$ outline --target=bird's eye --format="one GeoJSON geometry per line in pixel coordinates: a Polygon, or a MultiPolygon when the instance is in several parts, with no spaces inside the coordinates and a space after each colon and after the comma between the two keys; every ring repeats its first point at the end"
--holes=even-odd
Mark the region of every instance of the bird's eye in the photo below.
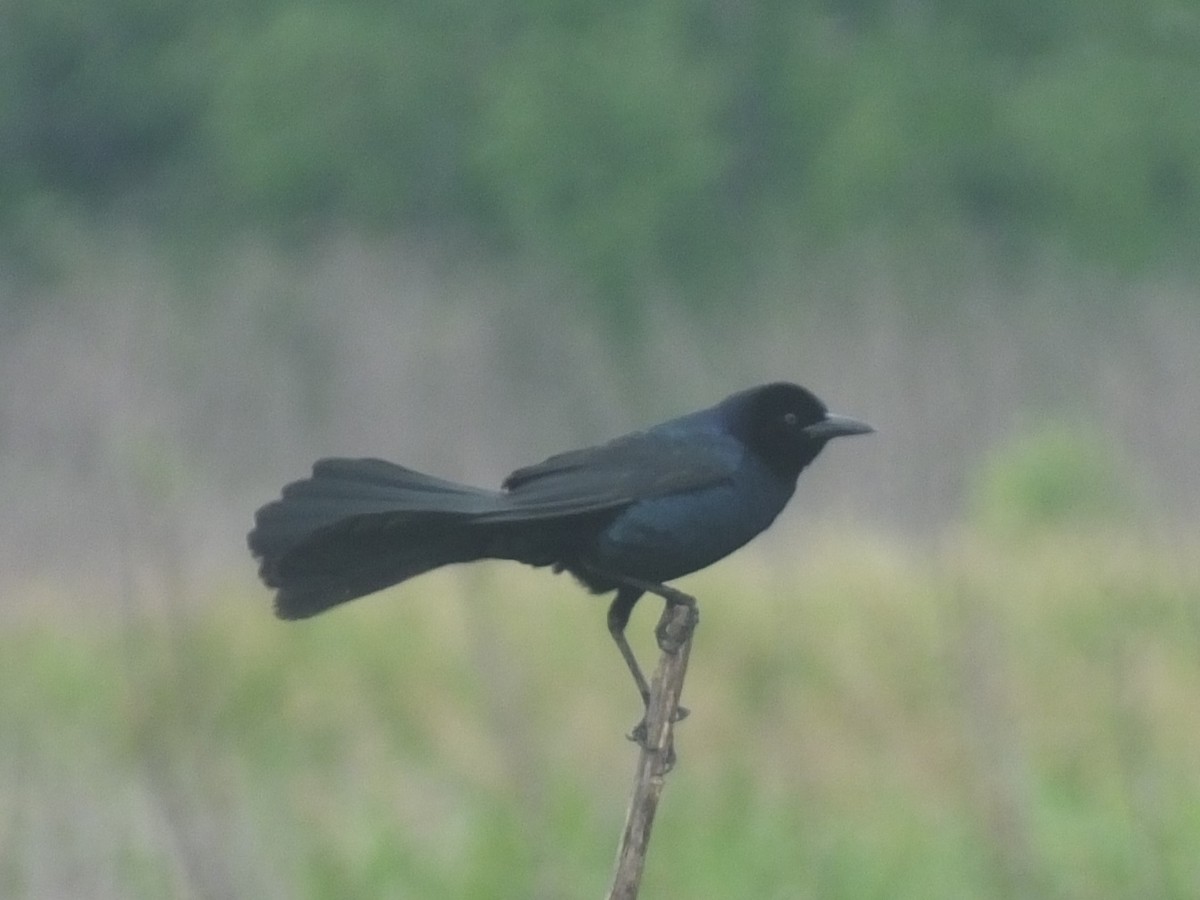
{"type": "Polygon", "coordinates": [[[794,428],[798,422],[798,416],[793,412],[788,412],[783,415],[783,423],[789,428],[794,428]]]}

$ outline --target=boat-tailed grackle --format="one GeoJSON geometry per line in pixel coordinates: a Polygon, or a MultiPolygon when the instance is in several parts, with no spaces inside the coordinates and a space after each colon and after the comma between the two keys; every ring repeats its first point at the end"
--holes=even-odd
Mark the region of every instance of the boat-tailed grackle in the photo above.
{"type": "Polygon", "coordinates": [[[644,592],[658,594],[670,605],[695,601],[665,583],[715,563],[769,527],[793,494],[798,476],[831,438],[872,432],[866,423],[833,414],[810,391],[790,383],[772,383],[733,394],[717,405],[596,446],[563,453],[509,475],[498,492],[457,484],[376,459],[325,459],[315,463],[311,477],[285,486],[281,498],[258,509],[248,541],[265,583],[276,590],[276,613],[283,619],[301,619],[444,565],[494,558],[568,571],[594,593],[617,591],[608,613],[608,627],[646,702],[649,688],[624,634],[632,609],[644,592]]]}

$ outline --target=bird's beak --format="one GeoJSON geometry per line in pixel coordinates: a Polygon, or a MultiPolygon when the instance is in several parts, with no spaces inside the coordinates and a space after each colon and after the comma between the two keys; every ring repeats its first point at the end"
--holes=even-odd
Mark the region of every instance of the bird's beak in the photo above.
{"type": "Polygon", "coordinates": [[[804,433],[810,437],[823,440],[827,440],[836,437],[871,433],[876,430],[864,422],[849,417],[833,414],[827,414],[823,420],[803,429],[804,433]]]}

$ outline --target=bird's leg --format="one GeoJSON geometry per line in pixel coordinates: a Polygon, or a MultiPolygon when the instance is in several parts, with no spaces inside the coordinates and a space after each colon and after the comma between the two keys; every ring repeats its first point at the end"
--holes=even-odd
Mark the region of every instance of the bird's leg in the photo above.
{"type": "Polygon", "coordinates": [[[660,648],[666,653],[677,654],[690,638],[699,619],[697,603],[693,597],[675,589],[660,585],[664,591],[662,595],[666,602],[664,613],[655,631],[657,641],[660,648]],[[677,624],[674,610],[682,605],[686,610],[686,614],[682,621],[677,624]]]}
{"type": "Polygon", "coordinates": [[[697,604],[695,598],[668,585],[628,578],[622,578],[622,591],[628,588],[634,588],[641,592],[651,593],[661,597],[667,603],[664,615],[656,629],[656,636],[659,647],[665,652],[673,654],[677,653],[690,636],[699,620],[697,604]],[[681,627],[673,628],[674,622],[673,609],[678,606],[685,606],[688,612],[681,627]]]}
{"type": "Polygon", "coordinates": [[[625,631],[633,608],[643,593],[641,589],[631,586],[621,586],[608,611],[607,622],[609,631],[634,679],[644,705],[648,705],[650,696],[648,683],[625,636],[625,631]]]}
{"type": "Polygon", "coordinates": [[[647,729],[645,711],[649,708],[650,698],[649,685],[625,636],[625,631],[633,608],[644,592],[639,588],[630,585],[620,587],[609,609],[607,619],[609,631],[634,679],[643,702],[644,712],[643,717],[630,733],[627,738],[645,747],[647,738],[647,729]]]}
{"type": "MultiPolygon", "coordinates": [[[[621,576],[609,576],[619,583],[618,592],[608,611],[609,630],[634,678],[647,710],[650,702],[649,685],[636,660],[624,634],[632,609],[643,593],[652,593],[663,598],[666,603],[666,609],[656,629],[656,638],[661,650],[673,655],[679,652],[690,637],[698,620],[698,608],[694,598],[670,586],[621,576]],[[673,613],[676,606],[684,606],[688,611],[681,624],[676,623],[673,613]]],[[[646,715],[627,737],[634,742],[646,747],[647,733],[646,715]]],[[[671,718],[673,724],[689,716],[688,708],[677,705],[671,718]]]]}

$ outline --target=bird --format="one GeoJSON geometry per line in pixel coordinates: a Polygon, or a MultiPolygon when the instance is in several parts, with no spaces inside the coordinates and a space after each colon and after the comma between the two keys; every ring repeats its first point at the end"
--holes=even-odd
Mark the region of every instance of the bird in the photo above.
{"type": "Polygon", "coordinates": [[[874,432],[866,422],[833,413],[809,390],[788,382],[774,382],[736,392],[715,405],[594,446],[561,453],[510,473],[497,491],[456,483],[376,458],[325,458],[314,463],[311,476],[284,486],[280,497],[258,509],[247,541],[265,585],[275,591],[275,613],[284,620],[303,619],[446,565],[486,559],[511,560],[570,574],[595,595],[614,592],[606,623],[646,705],[650,688],[624,634],[635,605],[646,592],[660,596],[669,608],[681,603],[695,609],[695,599],[666,583],[722,560],[770,526],[793,495],[799,475],[831,439],[874,432]]]}

